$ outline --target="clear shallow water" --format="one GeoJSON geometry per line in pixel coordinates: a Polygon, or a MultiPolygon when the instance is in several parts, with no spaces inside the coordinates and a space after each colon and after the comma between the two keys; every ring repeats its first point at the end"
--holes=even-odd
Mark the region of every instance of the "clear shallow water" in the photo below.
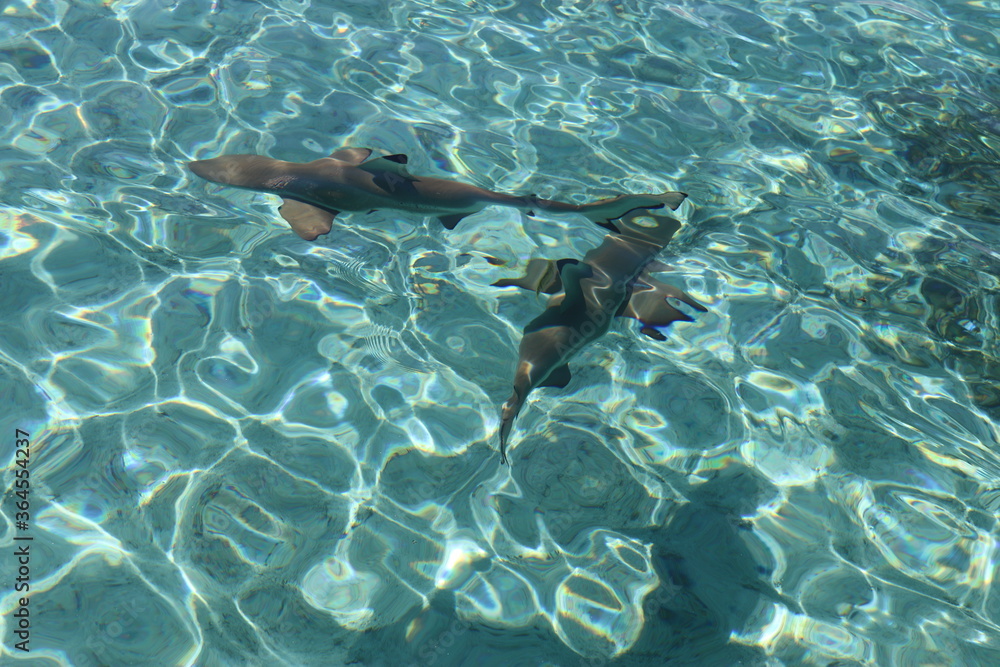
{"type": "Polygon", "coordinates": [[[1000,6],[997,2],[709,3],[218,2],[7,2],[0,24],[0,366],[5,435],[19,427],[32,432],[32,653],[12,650],[14,497],[4,499],[4,662],[14,664],[249,664],[730,665],[996,664],[1000,613],[994,591],[999,503],[997,323],[1000,6]],[[493,189],[584,201],[620,192],[686,190],[685,226],[663,257],[676,270],[664,278],[710,305],[695,323],[674,325],[665,343],[650,341],[623,322],[577,358],[569,388],[537,390],[515,426],[512,469],[497,466],[497,408],[509,393],[520,330],[545,304],[533,295],[489,287],[534,257],[580,257],[603,236],[579,218],[523,218],[512,210],[489,208],[447,233],[436,222],[394,211],[340,216],[334,233],[314,245],[297,239],[279,220],[273,197],[206,184],[182,168],[186,160],[244,151],[307,162],[346,144],[409,153],[413,172],[450,176],[493,189]]]}

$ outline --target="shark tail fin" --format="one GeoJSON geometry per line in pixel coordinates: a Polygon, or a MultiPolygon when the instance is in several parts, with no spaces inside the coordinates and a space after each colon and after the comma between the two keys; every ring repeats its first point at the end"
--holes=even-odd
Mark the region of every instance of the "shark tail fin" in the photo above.
{"type": "Polygon", "coordinates": [[[675,191],[668,191],[655,196],[667,207],[675,211],[688,196],[686,193],[675,191]]]}
{"type": "Polygon", "coordinates": [[[515,388],[513,393],[503,405],[501,409],[501,422],[499,432],[499,444],[501,460],[501,464],[509,464],[506,453],[509,436],[516,418],[524,401],[516,388],[515,388]]]}
{"type": "Polygon", "coordinates": [[[639,209],[652,210],[666,207],[675,211],[687,197],[687,193],[672,191],[656,194],[629,194],[582,205],[580,209],[591,221],[606,228],[613,229],[608,223],[639,209]]]}

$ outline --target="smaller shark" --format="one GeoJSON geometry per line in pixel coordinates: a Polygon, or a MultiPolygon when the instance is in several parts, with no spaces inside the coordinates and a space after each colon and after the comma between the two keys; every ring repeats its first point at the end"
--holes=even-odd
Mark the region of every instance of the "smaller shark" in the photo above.
{"type": "Polygon", "coordinates": [[[534,259],[529,262],[525,277],[496,281],[493,286],[515,286],[555,295],[551,297],[544,312],[526,325],[520,345],[512,395],[501,408],[500,445],[501,463],[507,463],[506,446],[514,421],[531,391],[537,387],[565,387],[572,377],[567,363],[581,350],[607,332],[615,316],[630,317],[642,323],[641,333],[657,340],[665,340],[665,336],[656,329],[676,321],[693,321],[691,317],[671,306],[665,299],[674,298],[701,312],[707,309],[681,290],[653,279],[650,274],[667,268],[654,259],[681,226],[675,218],[634,210],[616,223],[618,233],[607,234],[599,246],[589,251],[580,262],[572,259],[552,260],[534,259]]]}
{"type": "Polygon", "coordinates": [[[196,175],[216,183],[279,195],[284,199],[280,214],[300,237],[310,241],[330,231],[334,217],[342,211],[371,211],[383,208],[402,210],[437,216],[446,229],[453,229],[461,219],[491,205],[513,206],[533,216],[536,209],[552,213],[581,213],[597,224],[613,229],[610,222],[636,209],[677,208],[688,195],[678,192],[666,192],[659,194],[629,194],[585,204],[576,204],[540,199],[536,195],[518,196],[499,193],[456,181],[412,175],[407,170],[408,157],[404,154],[373,156],[373,150],[365,148],[342,148],[328,157],[305,163],[286,162],[257,155],[231,155],[191,162],[187,165],[196,175]]]}

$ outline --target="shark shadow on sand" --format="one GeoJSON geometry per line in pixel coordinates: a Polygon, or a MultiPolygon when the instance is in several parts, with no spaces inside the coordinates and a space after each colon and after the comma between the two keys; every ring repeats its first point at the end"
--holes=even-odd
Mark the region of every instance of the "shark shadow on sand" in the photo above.
{"type": "Polygon", "coordinates": [[[524,277],[497,281],[494,286],[515,286],[555,295],[550,299],[544,312],[525,326],[519,349],[519,359],[515,372],[513,392],[501,409],[500,444],[501,463],[507,463],[506,447],[513,423],[531,391],[538,387],[565,387],[572,377],[567,363],[585,347],[607,333],[615,316],[634,318],[642,324],[641,333],[657,340],[666,340],[658,328],[676,321],[694,321],[690,317],[667,302],[668,298],[676,299],[701,312],[707,309],[683,291],[655,280],[651,274],[667,268],[654,259],[681,226],[675,218],[641,210],[630,212],[615,223],[616,232],[605,236],[601,245],[589,251],[582,260],[530,260],[524,277]]]}

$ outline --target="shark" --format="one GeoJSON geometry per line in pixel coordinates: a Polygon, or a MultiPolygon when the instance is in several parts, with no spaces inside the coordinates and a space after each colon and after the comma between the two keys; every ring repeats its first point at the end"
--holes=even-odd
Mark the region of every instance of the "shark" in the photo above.
{"type": "Polygon", "coordinates": [[[657,281],[650,275],[669,268],[654,259],[681,226],[674,217],[641,211],[629,212],[614,224],[615,232],[607,234],[600,245],[588,251],[582,259],[547,260],[538,258],[530,260],[522,277],[494,282],[497,287],[515,286],[552,295],[542,313],[524,327],[514,375],[513,392],[502,407],[499,434],[501,464],[508,464],[507,447],[512,427],[530,392],[539,387],[564,387],[572,380],[568,363],[582,350],[606,333],[615,317],[634,318],[642,324],[641,333],[656,340],[666,340],[659,328],[676,321],[694,321],[691,317],[670,304],[667,299],[675,299],[701,312],[707,312],[706,308],[680,289],[657,281]]]}
{"type": "Polygon", "coordinates": [[[519,196],[501,193],[453,180],[413,175],[407,170],[408,158],[405,154],[376,154],[372,149],[345,147],[327,157],[304,163],[287,162],[259,155],[228,155],[190,162],[186,165],[197,176],[218,184],[275,194],[284,200],[278,212],[301,238],[311,241],[331,231],[333,219],[341,212],[372,211],[380,209],[393,209],[434,216],[448,229],[453,229],[465,217],[492,205],[513,207],[532,215],[538,210],[556,214],[571,213],[582,214],[595,223],[612,230],[611,221],[638,209],[677,208],[686,198],[686,193],[669,191],[658,194],[627,194],[582,204],[541,199],[535,195],[519,196]]]}

